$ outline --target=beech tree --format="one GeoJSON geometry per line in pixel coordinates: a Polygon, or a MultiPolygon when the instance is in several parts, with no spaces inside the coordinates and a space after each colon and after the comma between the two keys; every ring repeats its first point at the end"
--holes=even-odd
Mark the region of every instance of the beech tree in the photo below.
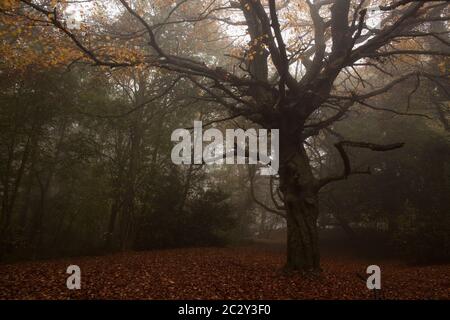
{"type": "Polygon", "coordinates": [[[346,148],[364,148],[380,152],[401,148],[402,142],[382,146],[375,141],[351,141],[342,136],[335,146],[343,162],[343,171],[326,177],[315,176],[307,144],[316,136],[323,133],[333,134],[333,123],[343,119],[351,109],[366,108],[390,112],[389,106],[375,106],[370,102],[403,82],[418,79],[437,84],[448,78],[447,60],[450,55],[448,30],[430,28],[431,22],[441,21],[448,28],[448,5],[446,1],[426,1],[404,0],[391,1],[345,0],[254,0],[154,1],[150,4],[129,0],[107,1],[89,1],[91,13],[79,28],[72,28],[65,13],[71,1],[22,0],[5,2],[9,5],[2,9],[22,18],[22,22],[56,29],[79,55],[72,52],[64,56],[69,59],[109,68],[149,68],[176,73],[195,84],[201,92],[200,99],[220,103],[230,114],[221,121],[242,117],[263,128],[280,130],[280,157],[279,186],[284,204],[272,210],[286,219],[288,235],[287,248],[287,268],[311,272],[320,271],[317,222],[318,216],[318,192],[327,184],[345,179],[354,174],[369,174],[370,170],[355,170],[351,165],[346,148]],[[175,46],[161,45],[161,37],[177,37],[176,27],[191,31],[192,41],[199,42],[198,53],[175,46]],[[124,30],[114,30],[114,15],[128,15],[137,22],[124,30]],[[394,65],[400,58],[411,66],[399,74],[393,74],[384,70],[386,64],[394,65]],[[437,74],[425,71],[424,65],[431,63],[430,56],[442,57],[442,65],[437,74]],[[436,48],[424,45],[423,39],[431,38],[443,45],[436,48]],[[218,56],[207,48],[212,43],[223,49],[223,56],[218,56]],[[385,81],[379,81],[381,73],[385,81]]]}

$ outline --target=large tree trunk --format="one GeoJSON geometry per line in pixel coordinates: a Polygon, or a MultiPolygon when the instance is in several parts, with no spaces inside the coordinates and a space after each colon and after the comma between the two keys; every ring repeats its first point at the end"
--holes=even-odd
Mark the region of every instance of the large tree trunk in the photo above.
{"type": "Polygon", "coordinates": [[[290,270],[297,270],[307,272],[316,272],[320,271],[320,257],[318,243],[318,230],[317,226],[318,212],[318,200],[315,179],[312,172],[307,154],[301,142],[296,143],[288,142],[288,145],[282,142],[280,153],[281,159],[280,176],[281,182],[280,186],[285,198],[285,203],[287,214],[287,263],[286,268],[290,270]]]}

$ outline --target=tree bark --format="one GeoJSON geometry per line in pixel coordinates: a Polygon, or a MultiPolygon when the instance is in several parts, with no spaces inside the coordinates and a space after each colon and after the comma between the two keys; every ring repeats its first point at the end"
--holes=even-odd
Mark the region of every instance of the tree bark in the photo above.
{"type": "Polygon", "coordinates": [[[318,229],[317,225],[318,213],[318,196],[316,188],[316,180],[313,175],[307,154],[300,140],[298,143],[289,142],[287,146],[282,144],[280,151],[281,163],[280,172],[280,186],[285,198],[285,203],[287,214],[287,261],[286,268],[289,270],[296,270],[306,272],[316,272],[320,271],[320,258],[318,242],[318,229]]]}

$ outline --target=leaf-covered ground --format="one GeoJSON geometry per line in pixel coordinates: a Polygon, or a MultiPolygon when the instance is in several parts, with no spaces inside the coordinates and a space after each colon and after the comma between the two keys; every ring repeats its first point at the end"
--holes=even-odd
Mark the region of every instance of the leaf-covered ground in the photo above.
{"type": "Polygon", "coordinates": [[[208,248],[165,250],[142,252],[135,252],[105,256],[76,258],[38,262],[26,262],[0,266],[0,299],[372,299],[373,295],[366,287],[365,282],[358,277],[357,273],[365,276],[366,267],[371,264],[380,265],[382,273],[382,292],[386,299],[450,299],[450,265],[442,265],[419,267],[408,266],[400,262],[386,261],[371,261],[353,258],[322,257],[322,263],[324,271],[320,277],[314,279],[295,274],[288,275],[280,271],[284,260],[284,253],[248,247],[246,248],[208,248]],[[82,274],[82,290],[67,290],[66,285],[66,269],[70,264],[80,265],[82,274]]]}

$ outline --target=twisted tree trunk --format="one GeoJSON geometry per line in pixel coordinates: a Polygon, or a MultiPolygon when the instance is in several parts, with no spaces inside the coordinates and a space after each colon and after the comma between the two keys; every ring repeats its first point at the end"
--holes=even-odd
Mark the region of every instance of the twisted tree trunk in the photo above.
{"type": "Polygon", "coordinates": [[[289,270],[297,270],[305,272],[316,272],[320,271],[320,258],[318,242],[318,230],[317,226],[318,212],[318,200],[315,179],[312,172],[308,157],[301,141],[289,141],[281,145],[280,155],[281,159],[280,176],[280,184],[281,190],[284,194],[287,217],[287,261],[286,268],[289,270]]]}

